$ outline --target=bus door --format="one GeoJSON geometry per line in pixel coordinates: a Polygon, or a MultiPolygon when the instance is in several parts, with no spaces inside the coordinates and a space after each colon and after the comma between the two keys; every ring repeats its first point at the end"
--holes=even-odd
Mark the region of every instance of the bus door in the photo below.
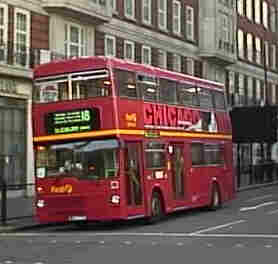
{"type": "Polygon", "coordinates": [[[188,182],[187,176],[188,168],[187,164],[186,159],[184,144],[180,144],[174,143],[169,145],[172,147],[171,162],[172,186],[173,194],[173,199],[176,200],[185,200],[186,196],[187,188],[187,180],[188,182]]]}
{"type": "Polygon", "coordinates": [[[142,154],[141,143],[137,142],[126,142],[125,147],[126,145],[125,158],[125,171],[126,193],[126,200],[128,208],[128,213],[129,217],[138,217],[144,215],[143,188],[143,170],[142,161],[143,159],[142,154]]]}

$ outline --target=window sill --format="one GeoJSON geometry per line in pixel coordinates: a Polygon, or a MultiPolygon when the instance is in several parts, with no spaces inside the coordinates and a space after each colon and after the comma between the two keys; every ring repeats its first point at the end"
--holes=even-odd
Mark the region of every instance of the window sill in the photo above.
{"type": "Polygon", "coordinates": [[[125,14],[125,19],[133,22],[137,22],[136,18],[134,17],[126,16],[125,14]]]}
{"type": "Polygon", "coordinates": [[[168,34],[169,32],[170,31],[166,28],[162,28],[158,26],[158,28],[160,31],[168,34]]]}

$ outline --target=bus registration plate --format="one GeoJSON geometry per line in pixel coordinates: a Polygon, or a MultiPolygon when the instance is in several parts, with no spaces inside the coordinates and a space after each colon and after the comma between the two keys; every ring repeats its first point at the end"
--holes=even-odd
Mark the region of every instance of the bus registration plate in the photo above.
{"type": "Polygon", "coordinates": [[[70,216],[69,219],[69,221],[78,221],[87,220],[87,217],[85,216],[70,216]]]}

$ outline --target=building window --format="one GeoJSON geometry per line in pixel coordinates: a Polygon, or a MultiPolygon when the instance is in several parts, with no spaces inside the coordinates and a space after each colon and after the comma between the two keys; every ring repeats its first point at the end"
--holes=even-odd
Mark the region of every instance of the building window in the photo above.
{"type": "Polygon", "coordinates": [[[229,101],[232,106],[235,102],[234,103],[235,89],[235,72],[231,71],[229,71],[229,77],[228,75],[229,80],[228,87],[229,92],[228,90],[229,95],[230,101],[229,101]]]}
{"type": "Polygon", "coordinates": [[[147,46],[142,46],[142,64],[152,65],[151,64],[151,47],[147,46]]]}
{"type": "Polygon", "coordinates": [[[190,6],[186,6],[186,35],[187,39],[192,40],[194,40],[194,9],[190,6]]]}
{"type": "Polygon", "coordinates": [[[262,53],[261,46],[261,39],[257,37],[255,39],[256,58],[256,63],[261,64],[262,53]]]}
{"type": "Polygon", "coordinates": [[[134,42],[128,41],[124,41],[124,58],[131,61],[134,61],[134,58],[135,54],[134,56],[135,51],[135,47],[134,42]]]}
{"type": "Polygon", "coordinates": [[[267,41],[265,41],[264,44],[264,48],[263,59],[266,66],[269,66],[269,46],[267,41]]]}
{"type": "Polygon", "coordinates": [[[244,103],[244,98],[245,100],[244,95],[245,95],[244,90],[244,76],[243,74],[239,74],[238,77],[238,95],[236,99],[236,104],[238,104],[243,105],[244,103]]]}
{"type": "Polygon", "coordinates": [[[78,57],[86,55],[85,52],[85,32],[84,28],[74,24],[66,24],[65,27],[65,53],[66,57],[78,57]]]}
{"type": "Polygon", "coordinates": [[[115,57],[116,55],[116,38],[114,36],[106,35],[105,38],[105,56],[111,56],[115,57]]]}
{"type": "Polygon", "coordinates": [[[181,32],[181,5],[180,1],[173,1],[173,32],[177,34],[180,34],[181,32]]]}
{"type": "Polygon", "coordinates": [[[110,0],[110,6],[114,12],[115,10],[116,12],[116,0],[110,0]]]}
{"type": "Polygon", "coordinates": [[[246,12],[247,18],[251,20],[253,19],[253,14],[252,16],[253,12],[253,4],[252,6],[253,0],[246,0],[246,12]]]}
{"type": "Polygon", "coordinates": [[[265,28],[268,28],[268,5],[266,1],[263,1],[262,8],[263,24],[265,28]]]}
{"type": "Polygon", "coordinates": [[[239,15],[244,15],[244,11],[243,0],[237,0],[237,11],[239,15]]]}
{"type": "Polygon", "coordinates": [[[276,104],[276,85],[275,84],[271,84],[272,94],[272,103],[275,104],[276,104]]]}
{"type": "Polygon", "coordinates": [[[168,28],[167,27],[167,0],[158,0],[158,24],[159,28],[164,29],[168,28]]]}
{"type": "Polygon", "coordinates": [[[251,105],[253,104],[253,78],[249,76],[247,80],[247,92],[248,104],[251,105]]]}
{"type": "Polygon", "coordinates": [[[277,45],[273,44],[271,45],[270,46],[270,66],[272,69],[276,69],[276,46],[277,45]]]}
{"type": "Polygon", "coordinates": [[[256,79],[256,100],[258,105],[263,99],[261,96],[261,81],[258,79],[256,79]]]}
{"type": "Polygon", "coordinates": [[[186,64],[187,74],[192,75],[193,77],[194,73],[194,60],[190,58],[187,58],[186,60],[186,64]]]}
{"type": "MultiPolygon", "coordinates": [[[[106,0],[91,0],[93,3],[106,7],[106,0]]],[[[112,2],[113,0],[110,1],[112,2]]]]}
{"type": "Polygon", "coordinates": [[[217,82],[221,82],[222,80],[222,69],[220,67],[216,66],[215,71],[215,81],[217,82]]]}
{"type": "Polygon", "coordinates": [[[261,0],[255,0],[255,6],[254,4],[255,10],[255,22],[259,24],[261,23],[261,0]]]}
{"type": "Polygon", "coordinates": [[[238,54],[239,58],[244,58],[244,35],[243,31],[239,29],[238,32],[238,54]]]}
{"type": "Polygon", "coordinates": [[[247,35],[247,57],[249,61],[253,61],[253,37],[249,32],[247,35]]]}
{"type": "Polygon", "coordinates": [[[277,14],[276,10],[274,6],[270,6],[270,28],[272,32],[276,32],[276,20],[277,14]]]}
{"type": "Polygon", "coordinates": [[[165,69],[167,68],[167,52],[162,50],[159,50],[158,53],[158,67],[165,69]]]}
{"type": "MultiPolygon", "coordinates": [[[[20,189],[24,188],[22,184],[26,182],[26,166],[28,157],[26,157],[27,150],[26,141],[26,135],[27,131],[26,124],[27,119],[26,115],[27,111],[25,100],[8,97],[3,97],[1,101],[0,122],[0,153],[12,155],[12,159],[9,164],[9,166],[5,166],[2,162],[1,173],[7,176],[6,180],[6,184],[12,187],[16,186],[20,189]]],[[[1,158],[1,163],[2,161],[3,155],[1,158]]]]}
{"type": "Polygon", "coordinates": [[[14,48],[15,60],[15,64],[25,67],[28,67],[29,63],[29,59],[30,37],[30,14],[28,11],[15,8],[14,27],[14,48]]]}
{"type": "Polygon", "coordinates": [[[142,14],[143,22],[146,24],[151,24],[151,13],[152,15],[151,11],[152,5],[151,7],[152,1],[153,0],[143,0],[142,3],[143,4],[142,11],[143,13],[142,14]]]}
{"type": "Polygon", "coordinates": [[[176,54],[173,54],[173,70],[177,72],[181,72],[181,56],[176,54]]]}
{"type": "Polygon", "coordinates": [[[135,17],[135,7],[134,0],[125,0],[125,6],[124,11],[125,9],[125,15],[126,17],[134,19],[135,17]]]}
{"type": "Polygon", "coordinates": [[[222,14],[220,15],[221,23],[221,29],[220,27],[221,33],[221,40],[227,43],[228,41],[229,43],[229,25],[228,16],[226,14],[222,14]]]}
{"type": "Polygon", "coordinates": [[[0,61],[6,61],[7,57],[7,50],[6,46],[8,41],[8,6],[3,4],[0,4],[0,61]]]}

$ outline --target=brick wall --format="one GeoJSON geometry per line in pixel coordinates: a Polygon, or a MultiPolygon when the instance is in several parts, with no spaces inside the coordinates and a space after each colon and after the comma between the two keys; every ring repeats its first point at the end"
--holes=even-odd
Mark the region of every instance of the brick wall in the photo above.
{"type": "Polygon", "coordinates": [[[31,48],[49,49],[49,17],[47,16],[35,13],[31,13],[31,48]]]}

